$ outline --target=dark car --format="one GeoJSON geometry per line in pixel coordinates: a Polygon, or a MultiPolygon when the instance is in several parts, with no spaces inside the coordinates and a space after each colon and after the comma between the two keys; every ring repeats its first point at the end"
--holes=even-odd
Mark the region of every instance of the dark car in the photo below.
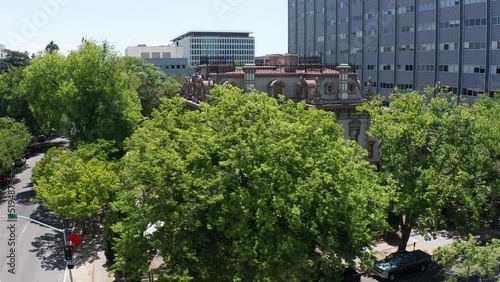
{"type": "Polygon", "coordinates": [[[420,250],[416,250],[411,252],[405,251],[393,253],[388,256],[384,259],[376,262],[375,264],[374,275],[391,280],[394,280],[397,275],[406,273],[417,270],[425,271],[432,262],[432,256],[420,250]]]}
{"type": "Polygon", "coordinates": [[[359,272],[352,268],[348,267],[348,269],[347,267],[342,275],[342,279],[341,282],[359,282],[361,279],[361,275],[359,272]]]}
{"type": "Polygon", "coordinates": [[[9,179],[10,177],[9,173],[0,173],[0,188],[2,188],[7,187],[9,183],[9,179]]]}
{"type": "Polygon", "coordinates": [[[21,158],[14,160],[14,166],[18,167],[23,166],[26,162],[26,158],[24,157],[22,158],[21,158]]]}
{"type": "Polygon", "coordinates": [[[47,138],[46,135],[42,134],[40,135],[38,135],[37,138],[37,142],[45,142],[47,138]]]}

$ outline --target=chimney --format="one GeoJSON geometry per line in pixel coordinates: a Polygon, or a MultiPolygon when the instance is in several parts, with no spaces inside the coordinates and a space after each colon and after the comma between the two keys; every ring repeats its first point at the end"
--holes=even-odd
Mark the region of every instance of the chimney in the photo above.
{"type": "Polygon", "coordinates": [[[298,55],[296,54],[284,54],[284,61],[286,66],[290,66],[298,64],[297,63],[298,55]]]}

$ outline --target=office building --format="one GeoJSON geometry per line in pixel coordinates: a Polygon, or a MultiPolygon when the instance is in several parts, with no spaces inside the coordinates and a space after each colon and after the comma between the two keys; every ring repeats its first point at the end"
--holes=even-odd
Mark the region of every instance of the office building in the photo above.
{"type": "Polygon", "coordinates": [[[175,45],[183,48],[185,56],[187,57],[189,65],[193,67],[198,66],[206,57],[222,59],[227,61],[231,61],[241,65],[250,64],[254,64],[255,54],[255,43],[254,38],[250,36],[251,32],[237,31],[190,31],[173,39],[172,41],[175,45]]]}
{"type": "Polygon", "coordinates": [[[188,76],[194,73],[194,69],[189,67],[187,58],[184,57],[184,50],[180,47],[172,45],[148,46],[145,44],[138,44],[140,45],[127,47],[125,51],[125,56],[138,57],[145,59],[146,61],[155,65],[167,75],[188,76]]]}
{"type": "Polygon", "coordinates": [[[326,63],[336,64],[347,63],[354,65],[360,79],[365,84],[371,76],[375,91],[387,97],[397,86],[401,91],[422,90],[426,86],[438,83],[442,86],[449,86],[450,90],[472,100],[480,93],[487,93],[492,96],[494,91],[500,88],[500,0],[392,0],[388,1],[372,0],[288,0],[288,7],[289,53],[298,53],[301,57],[318,56],[326,63]]]}

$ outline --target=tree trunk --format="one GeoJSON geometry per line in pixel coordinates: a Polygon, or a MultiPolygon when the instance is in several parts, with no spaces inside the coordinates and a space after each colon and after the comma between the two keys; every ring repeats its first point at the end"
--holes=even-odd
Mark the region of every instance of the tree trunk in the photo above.
{"type": "Polygon", "coordinates": [[[492,224],[492,228],[493,230],[497,230],[498,226],[499,228],[500,218],[500,207],[499,205],[496,209],[496,211],[493,218],[492,224]]]}
{"type": "Polygon", "coordinates": [[[401,236],[400,241],[398,247],[398,251],[405,251],[407,246],[411,231],[412,228],[409,226],[410,218],[409,216],[402,216],[401,219],[400,227],[401,229],[401,236]]]}

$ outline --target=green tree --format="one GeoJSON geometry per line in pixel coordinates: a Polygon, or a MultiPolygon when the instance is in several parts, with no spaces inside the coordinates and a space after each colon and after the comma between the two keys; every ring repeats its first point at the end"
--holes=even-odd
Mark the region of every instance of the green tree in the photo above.
{"type": "Polygon", "coordinates": [[[459,278],[465,278],[467,282],[470,280],[471,276],[477,275],[483,278],[500,278],[500,240],[494,239],[491,242],[481,246],[477,240],[470,234],[468,241],[455,241],[450,245],[440,247],[434,251],[433,259],[436,261],[446,269],[448,273],[448,281],[455,281],[459,278]]]}
{"type": "Polygon", "coordinates": [[[488,159],[487,165],[485,169],[487,172],[485,179],[485,184],[487,185],[489,202],[487,209],[491,212],[493,220],[492,223],[492,229],[496,229],[499,227],[500,215],[500,141],[500,111],[500,91],[497,91],[497,99],[492,99],[484,95],[474,103],[473,107],[475,122],[478,128],[478,131],[475,137],[485,143],[489,151],[485,155],[488,159]]]}
{"type": "Polygon", "coordinates": [[[33,64],[25,70],[25,77],[22,83],[23,89],[28,95],[28,100],[33,114],[45,128],[54,128],[68,136],[73,148],[82,143],[95,142],[99,139],[114,140],[118,145],[135,130],[141,119],[141,104],[136,90],[138,82],[128,74],[117,56],[105,42],[101,45],[91,41],[84,41],[77,51],[73,51],[66,57],[56,52],[45,53],[33,60],[33,64]]]}
{"type": "Polygon", "coordinates": [[[168,76],[166,80],[163,85],[165,96],[165,97],[169,97],[169,98],[177,96],[181,93],[182,87],[182,83],[179,82],[180,78],[172,76],[168,76]]]}
{"type": "Polygon", "coordinates": [[[21,157],[25,151],[26,147],[31,141],[31,136],[25,125],[14,120],[10,118],[5,117],[1,117],[0,120],[0,173],[5,172],[9,170],[14,160],[21,157]]]}
{"type": "Polygon", "coordinates": [[[6,52],[6,56],[2,59],[0,59],[0,73],[7,71],[11,66],[14,67],[25,67],[29,65],[30,65],[31,61],[29,54],[30,53],[10,50],[7,49],[3,51],[6,52]]]}
{"type": "Polygon", "coordinates": [[[22,91],[22,90],[19,86],[24,76],[22,68],[14,67],[10,67],[8,71],[0,74],[0,117],[5,117],[7,116],[13,118],[19,122],[24,122],[28,127],[33,135],[38,134],[38,125],[29,107],[26,93],[22,91]]]}
{"type": "Polygon", "coordinates": [[[165,90],[162,82],[166,80],[166,74],[152,64],[146,62],[143,58],[129,57],[123,57],[122,60],[126,69],[130,76],[134,78],[138,81],[138,85],[136,89],[142,106],[142,115],[149,118],[153,110],[159,106],[161,97],[165,96],[165,90]]]}
{"type": "Polygon", "coordinates": [[[202,104],[201,111],[189,111],[181,98],[166,100],[127,142],[127,152],[122,161],[121,179],[124,187],[113,207],[127,216],[114,227],[121,236],[115,247],[117,254],[115,267],[134,273],[146,271],[153,255],[159,253],[166,262],[161,274],[164,281],[310,281],[335,275],[342,271],[344,263],[352,264],[357,257],[367,261],[375,230],[384,225],[388,197],[384,187],[380,185],[374,167],[364,160],[365,152],[355,142],[343,140],[343,129],[336,123],[334,113],[309,108],[302,103],[278,101],[262,93],[244,94],[241,89],[227,85],[214,88],[211,93],[212,105],[202,104]]]}
{"type": "Polygon", "coordinates": [[[367,111],[371,116],[370,135],[377,137],[382,141],[382,156],[383,172],[394,190],[394,197],[391,202],[391,210],[399,219],[399,228],[402,234],[398,250],[405,250],[412,228],[426,235],[448,221],[452,221],[464,229],[476,227],[486,200],[485,167],[488,163],[487,148],[484,142],[474,136],[477,131],[471,108],[466,104],[458,103],[449,97],[444,89],[427,88],[425,95],[417,92],[401,94],[397,91],[392,95],[391,109],[382,110],[382,99],[379,97],[371,102],[362,106],[359,110],[367,111]]]}
{"type": "Polygon", "coordinates": [[[45,47],[45,51],[48,52],[52,52],[56,51],[55,52],[59,51],[59,46],[56,44],[51,40],[49,44],[45,47]]]}
{"type": "Polygon", "coordinates": [[[85,231],[85,220],[89,219],[107,203],[113,199],[119,184],[115,163],[109,158],[113,151],[113,145],[108,142],[100,142],[96,144],[81,145],[77,150],[72,151],[66,148],[51,148],[34,168],[32,178],[37,195],[37,199],[44,201],[45,206],[52,210],[59,216],[80,221],[85,231]]]}

